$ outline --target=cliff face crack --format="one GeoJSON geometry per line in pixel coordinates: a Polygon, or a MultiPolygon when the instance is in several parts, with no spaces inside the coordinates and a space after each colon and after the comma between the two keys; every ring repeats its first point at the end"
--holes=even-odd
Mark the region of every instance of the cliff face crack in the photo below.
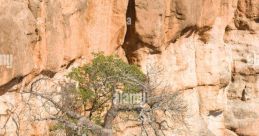
{"type": "Polygon", "coordinates": [[[0,87],[0,96],[4,94],[5,92],[6,94],[6,91],[10,89],[14,86],[22,82],[22,81],[24,77],[23,76],[19,76],[17,77],[12,79],[12,80],[5,84],[1,86],[0,87]]]}
{"type": "Polygon", "coordinates": [[[125,40],[122,47],[123,47],[124,50],[127,58],[130,63],[132,63],[131,57],[134,56],[133,54],[134,51],[138,50],[137,44],[138,40],[136,33],[135,25],[136,17],[135,0],[129,0],[129,1],[126,14],[127,28],[126,37],[125,35],[125,40]]]}
{"type": "Polygon", "coordinates": [[[129,0],[126,16],[127,28],[126,37],[125,35],[125,40],[122,47],[123,47],[124,50],[129,63],[138,63],[136,62],[140,60],[137,59],[138,54],[137,53],[138,50],[146,48],[149,54],[160,54],[161,52],[160,48],[152,45],[153,44],[148,44],[144,42],[140,39],[140,35],[136,33],[136,23],[137,19],[136,12],[136,7],[135,0],[129,0]]]}

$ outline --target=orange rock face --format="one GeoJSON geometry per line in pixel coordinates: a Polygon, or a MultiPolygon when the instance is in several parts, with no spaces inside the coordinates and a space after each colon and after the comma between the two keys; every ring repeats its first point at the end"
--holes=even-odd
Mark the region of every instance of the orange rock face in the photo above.
{"type": "MultiPolygon", "coordinates": [[[[191,101],[189,104],[189,112],[193,117],[188,118],[192,131],[187,131],[184,135],[208,135],[213,134],[219,136],[227,135],[233,133],[245,135],[259,135],[253,128],[257,124],[250,121],[257,119],[256,110],[247,110],[251,108],[258,109],[258,74],[258,59],[256,59],[259,53],[258,38],[258,21],[257,21],[259,1],[239,0],[240,1],[224,0],[215,1],[199,0],[192,1],[182,0],[160,0],[156,1],[144,0],[135,0],[134,10],[127,14],[135,20],[133,26],[128,26],[124,47],[128,60],[141,66],[144,71],[151,71],[162,67],[163,71],[153,79],[163,81],[163,86],[170,86],[169,91],[173,91],[184,90],[187,101],[191,101]],[[203,127],[197,127],[198,124],[203,127]],[[153,68],[149,69],[150,65],[153,68]]],[[[162,92],[156,91],[157,96],[162,92]]]]}
{"type": "MultiPolygon", "coordinates": [[[[203,135],[230,136],[240,135],[255,136],[259,135],[258,129],[259,105],[259,37],[259,0],[0,0],[0,60],[11,54],[12,58],[7,61],[0,61],[0,106],[5,108],[0,108],[0,127],[2,122],[1,115],[6,114],[11,105],[5,103],[18,104],[20,99],[15,92],[5,93],[9,90],[14,90],[27,83],[40,74],[52,77],[64,69],[72,62],[81,58],[85,58],[90,61],[92,52],[102,51],[106,54],[118,54],[123,58],[127,58],[128,62],[137,64],[146,72],[151,70],[164,69],[159,75],[150,79],[163,81],[160,88],[167,86],[170,92],[181,90],[188,105],[188,111],[191,115],[187,120],[191,129],[180,131],[167,130],[166,134],[198,136],[203,135]],[[6,66],[10,63],[11,68],[6,66]]],[[[126,122],[119,125],[118,135],[137,135],[140,130],[136,122],[126,122]]],[[[159,111],[156,118],[160,120],[163,116],[159,111]]],[[[158,89],[153,95],[162,94],[158,89]]],[[[49,134],[43,130],[41,134],[49,134]]],[[[9,126],[14,127],[14,123],[9,126]]],[[[120,118],[115,121],[119,122],[120,118]]]]}
{"type": "Polygon", "coordinates": [[[2,0],[0,13],[1,41],[0,54],[9,54],[13,56],[13,67],[8,69],[4,67],[1,67],[0,80],[0,85],[3,85],[7,83],[12,79],[19,76],[23,77],[29,74],[39,74],[42,70],[47,70],[55,72],[71,61],[80,57],[90,57],[92,52],[98,52],[102,51],[107,54],[116,53],[123,55],[123,51],[121,47],[124,40],[124,36],[126,32],[126,21],[125,23],[127,4],[128,4],[127,0],[123,1],[109,0],[92,0],[88,1],[84,0],[68,0],[64,1],[40,0],[24,0],[19,1],[9,0],[2,0]]]}

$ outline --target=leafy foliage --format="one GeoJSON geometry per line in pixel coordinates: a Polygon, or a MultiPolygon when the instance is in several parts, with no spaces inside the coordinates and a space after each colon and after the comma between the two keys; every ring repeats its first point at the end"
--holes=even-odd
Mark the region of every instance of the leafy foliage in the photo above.
{"type": "Polygon", "coordinates": [[[94,54],[94,58],[92,62],[81,67],[73,69],[73,71],[68,76],[73,79],[79,83],[78,89],[77,89],[82,101],[86,104],[92,103],[91,108],[84,110],[90,110],[90,118],[96,121],[99,125],[100,121],[100,116],[104,111],[108,109],[112,100],[113,95],[117,89],[118,90],[126,92],[130,92],[132,93],[141,91],[143,88],[138,83],[145,82],[146,77],[138,67],[134,65],[130,65],[125,62],[116,56],[114,55],[106,56],[102,53],[94,54]]]}
{"type": "MultiPolygon", "coordinates": [[[[173,130],[175,126],[174,124],[169,126],[167,120],[171,119],[175,122],[183,123],[185,126],[189,125],[185,122],[187,107],[182,98],[179,91],[177,91],[172,94],[166,93],[168,89],[164,84],[160,95],[153,95],[152,92],[162,88],[160,86],[161,81],[157,82],[155,78],[153,82],[151,76],[155,77],[159,74],[156,69],[150,69],[152,73],[147,70],[147,75],[143,74],[137,66],[127,64],[116,56],[106,56],[101,53],[94,54],[93,62],[91,63],[75,69],[67,76],[79,83],[76,88],[73,81],[66,82],[57,82],[47,77],[42,77],[32,82],[29,89],[20,93],[25,94],[29,94],[29,97],[39,97],[44,100],[45,100],[43,105],[48,113],[50,114],[50,117],[41,116],[41,114],[32,118],[36,121],[45,120],[53,120],[57,123],[50,128],[51,131],[63,132],[70,136],[93,135],[109,135],[113,133],[113,122],[119,112],[123,112],[128,111],[138,113],[137,121],[141,121],[141,135],[149,135],[153,133],[156,135],[164,135],[164,131],[173,130]],[[146,100],[145,100],[143,105],[135,105],[131,103],[128,105],[121,105],[116,102],[112,102],[115,95],[118,96],[117,92],[123,92],[127,94],[140,92],[138,91],[144,91],[141,96],[143,101],[143,93],[146,100]],[[43,92],[38,92],[38,84],[43,81],[47,81],[53,83],[53,87],[60,90],[59,91],[43,92]],[[157,111],[161,112],[166,115],[167,119],[161,123],[157,122],[157,111]],[[54,107],[56,109],[50,110],[50,107],[54,107]],[[148,132],[151,128],[154,132],[148,132]]],[[[124,99],[137,100],[139,95],[134,95],[134,99],[131,94],[124,99]]],[[[25,105],[29,106],[28,109],[31,109],[30,99],[26,100],[24,99],[25,105]]],[[[119,95],[120,101],[123,96],[119,95]]],[[[128,118],[127,120],[132,120],[128,118]]]]}

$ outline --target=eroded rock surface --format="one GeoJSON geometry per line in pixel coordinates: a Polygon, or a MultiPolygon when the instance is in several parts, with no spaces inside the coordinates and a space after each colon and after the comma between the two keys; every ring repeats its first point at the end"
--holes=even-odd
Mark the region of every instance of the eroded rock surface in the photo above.
{"type": "MultiPolygon", "coordinates": [[[[21,0],[17,1],[13,0],[1,0],[0,3],[1,7],[0,16],[1,36],[0,53],[13,55],[13,65],[11,69],[9,68],[1,67],[0,80],[0,86],[4,85],[16,77],[24,77],[29,74],[36,75],[43,71],[49,71],[56,72],[73,60],[83,56],[86,57],[90,57],[92,52],[102,51],[107,54],[116,53],[123,55],[123,51],[121,47],[124,40],[124,36],[126,32],[126,24],[125,20],[127,4],[127,0],[124,1],[108,0],[64,0],[21,0]]],[[[7,88],[2,87],[1,91],[7,88]]]]}
{"type": "MultiPolygon", "coordinates": [[[[0,65],[0,94],[1,106],[0,115],[5,114],[12,108],[5,103],[19,103],[20,99],[15,92],[5,93],[9,90],[16,89],[30,81],[39,73],[55,78],[55,73],[65,68],[71,63],[79,58],[87,58],[88,62],[91,58],[91,52],[103,51],[107,54],[116,53],[125,58],[131,63],[137,64],[146,72],[152,70],[163,70],[153,79],[162,81],[161,88],[165,86],[169,88],[167,93],[181,90],[188,105],[188,112],[190,116],[186,119],[190,129],[182,129],[178,131],[170,129],[166,130],[166,135],[178,135],[199,136],[203,135],[230,136],[244,135],[249,136],[258,136],[259,118],[259,43],[259,0],[253,0],[132,0],[4,0],[0,0],[0,54],[13,54],[13,64],[11,69],[0,65]]],[[[139,123],[135,121],[121,122],[126,113],[121,113],[115,121],[116,135],[140,135],[139,123]]],[[[37,135],[44,135],[48,132],[40,131],[32,127],[30,133],[37,135]]],[[[158,123],[164,115],[158,112],[157,117],[158,123]]],[[[14,133],[19,130],[14,127],[9,129],[14,133]]],[[[162,93],[159,89],[153,95],[158,95],[162,93]]]]}
{"type": "MultiPolygon", "coordinates": [[[[129,61],[140,65],[144,71],[150,71],[155,68],[164,70],[153,80],[159,79],[164,82],[164,86],[170,86],[171,91],[185,90],[186,94],[186,98],[197,102],[197,104],[189,103],[189,112],[193,114],[189,119],[191,131],[186,131],[185,135],[207,135],[211,134],[219,136],[228,135],[259,135],[259,133],[253,128],[257,126],[257,122],[258,94],[258,43],[258,23],[257,18],[258,14],[257,10],[259,5],[258,1],[240,0],[236,1],[228,0],[211,1],[201,0],[192,1],[178,0],[155,1],[141,0],[135,0],[135,11],[127,15],[133,17],[134,21],[134,26],[128,26],[129,31],[126,36],[124,47],[129,61]],[[190,95],[190,91],[196,95],[190,95]],[[204,127],[195,127],[198,125],[204,127]],[[149,69],[150,65],[153,68],[149,69]]],[[[158,90],[155,95],[160,93],[158,90]]]]}

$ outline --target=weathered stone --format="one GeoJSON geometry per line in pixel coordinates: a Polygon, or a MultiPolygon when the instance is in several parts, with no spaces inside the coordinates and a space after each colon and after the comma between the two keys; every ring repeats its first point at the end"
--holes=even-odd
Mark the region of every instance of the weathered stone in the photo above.
{"type": "MultiPolygon", "coordinates": [[[[86,58],[87,62],[91,60],[91,52],[104,51],[105,54],[117,53],[123,58],[127,57],[129,62],[139,65],[144,72],[151,71],[157,75],[151,77],[152,81],[162,82],[153,95],[157,95],[181,90],[185,101],[188,105],[188,114],[192,114],[186,120],[190,126],[190,130],[182,129],[184,126],[175,126],[174,130],[166,130],[165,135],[175,135],[199,136],[203,135],[230,136],[243,135],[254,136],[259,135],[258,131],[259,107],[258,103],[259,91],[259,37],[258,31],[259,27],[259,0],[136,0],[0,0],[0,54],[13,54],[13,61],[11,69],[0,64],[0,115],[4,115],[11,109],[12,105],[19,104],[20,98],[16,92],[5,93],[11,89],[20,89],[21,85],[25,85],[40,73],[53,78],[58,81],[64,77],[63,71],[70,63],[79,58],[86,58]],[[166,92],[160,90],[166,87],[166,92]],[[184,131],[180,132],[174,131],[178,129],[184,131]]],[[[120,113],[118,117],[114,120],[116,128],[115,135],[139,135],[141,131],[138,121],[123,122],[122,118],[129,113],[120,113]]],[[[28,122],[24,121],[21,127],[25,128],[28,123],[28,134],[47,135],[47,123],[43,122],[40,127],[46,128],[40,131],[28,122]]],[[[156,111],[156,121],[160,123],[168,119],[164,118],[165,112],[156,111]]],[[[8,134],[12,135],[17,130],[14,121],[8,124],[8,134]]],[[[1,121],[7,118],[0,116],[1,121]]],[[[41,85],[41,89],[48,86],[41,85]]],[[[137,116],[132,118],[137,121],[137,116]]]]}

